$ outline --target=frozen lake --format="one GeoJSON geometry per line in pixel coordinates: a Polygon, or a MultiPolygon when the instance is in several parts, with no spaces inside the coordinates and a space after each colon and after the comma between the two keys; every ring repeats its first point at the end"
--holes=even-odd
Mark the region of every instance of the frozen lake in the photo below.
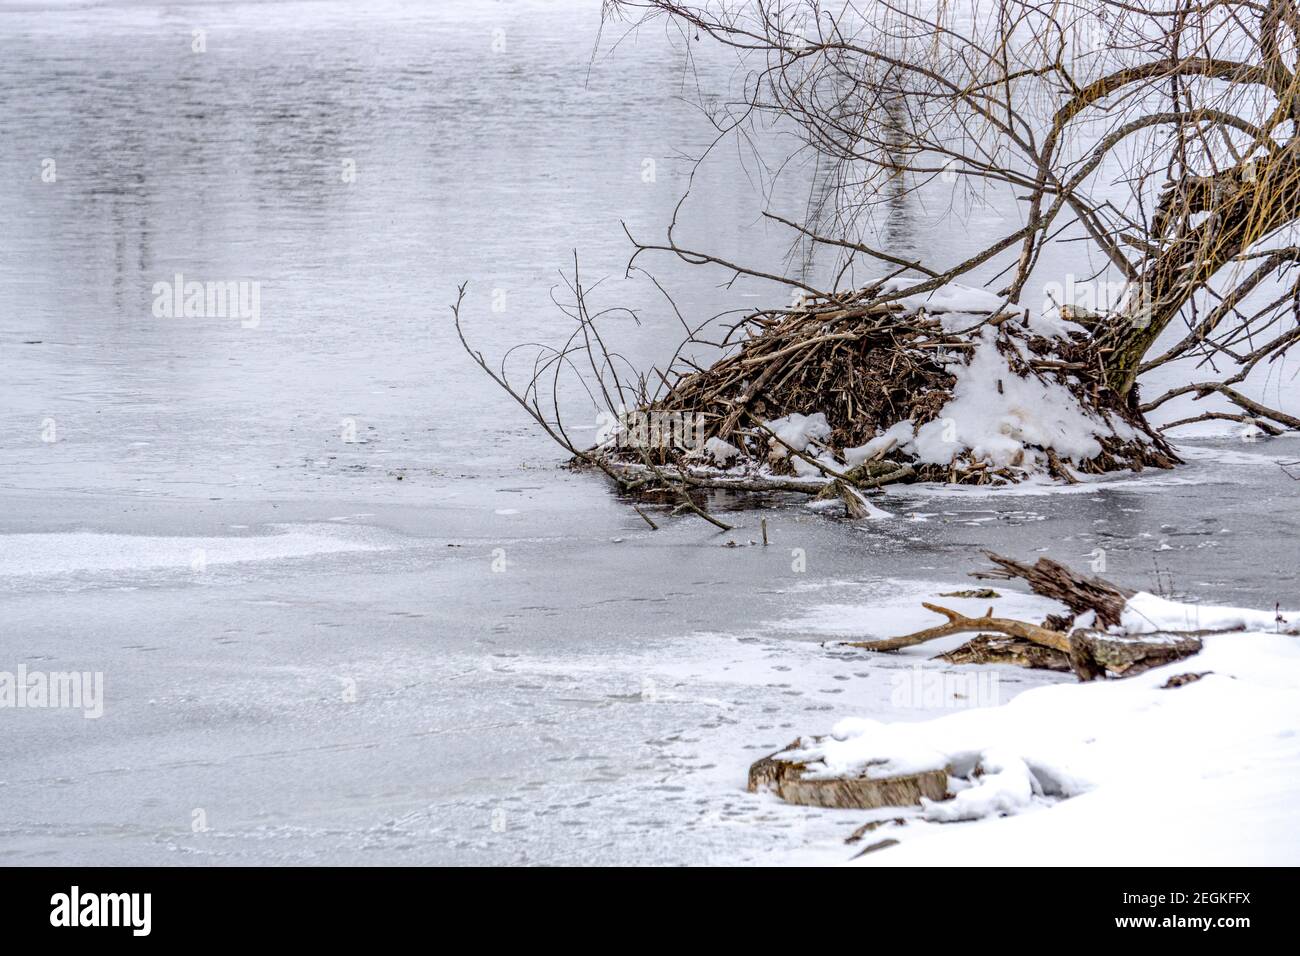
{"type": "MultiPolygon", "coordinates": [[[[0,669],[103,672],[104,717],[54,710],[0,710],[0,863],[679,863],[780,861],[807,848],[836,860],[857,818],[786,807],[742,792],[749,761],[848,715],[923,717],[890,704],[891,677],[910,660],[873,660],[820,646],[827,637],[862,635],[878,603],[915,604],[978,565],[978,548],[1082,563],[1104,548],[1109,576],[1132,585],[1243,606],[1295,605],[1296,485],[1277,464],[1300,458],[1300,441],[1205,438],[1186,449],[1186,467],[1047,495],[1026,488],[996,495],[914,488],[878,501],[900,519],[853,526],[791,505],[767,511],[771,547],[756,546],[758,515],[744,514],[731,534],[683,517],[653,532],[597,479],[559,470],[560,454],[459,350],[445,308],[468,279],[467,328],[490,358],[518,342],[561,339],[570,329],[548,296],[576,246],[588,277],[610,277],[601,294],[647,310],[621,330],[625,352],[647,364],[673,348],[676,322],[644,280],[620,278],[629,249],[618,222],[657,238],[686,182],[680,152],[702,149],[713,131],[693,105],[679,53],[654,31],[595,57],[598,3],[525,1],[502,3],[321,3],[0,5],[0,217],[0,349],[0,669]],[[260,282],[259,321],[155,317],[153,287],[176,276],[260,282]]],[[[686,223],[702,241],[780,259],[790,238],[754,223],[758,202],[735,159],[708,166],[686,223]]],[[[753,304],[761,288],[719,289],[719,275],[665,267],[689,315],[753,304]]],[[[698,81],[722,90],[731,65],[702,57],[698,81]]],[[[1003,693],[1055,677],[1007,672],[1003,693]]],[[[918,230],[899,244],[935,242],[918,230]]]]}

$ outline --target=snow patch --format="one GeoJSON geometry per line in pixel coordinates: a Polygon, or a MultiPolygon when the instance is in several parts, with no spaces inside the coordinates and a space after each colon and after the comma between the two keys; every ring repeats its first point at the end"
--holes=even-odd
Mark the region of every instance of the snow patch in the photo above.
{"type": "Polygon", "coordinates": [[[952,798],[922,803],[921,818],[930,822],[983,821],[958,828],[917,826],[900,831],[901,844],[858,861],[863,865],[930,865],[955,859],[994,859],[1006,865],[1067,861],[1077,864],[1194,861],[1200,864],[1292,862],[1300,855],[1300,832],[1293,826],[1293,808],[1300,795],[1300,713],[1294,705],[1300,686],[1300,644],[1293,636],[1298,615],[1284,614],[1289,633],[1277,633],[1273,612],[1181,604],[1139,593],[1124,628],[1138,634],[1154,627],[1246,626],[1247,631],[1206,637],[1200,654],[1126,679],[1046,686],[1028,690],[1000,706],[968,709],[922,722],[839,721],[825,739],[806,739],[785,755],[803,761],[817,777],[858,774],[880,777],[948,768],[952,798]],[[1192,672],[1201,678],[1178,686],[1166,686],[1171,677],[1192,672]]]}
{"type": "Polygon", "coordinates": [[[1023,462],[1029,445],[1053,450],[1064,459],[1083,460],[1097,456],[1102,450],[1096,436],[1114,433],[1125,439],[1133,437],[1132,429],[1124,423],[1106,423],[1084,411],[1069,390],[1058,383],[1023,377],[1013,373],[998,346],[995,328],[981,330],[980,340],[968,365],[957,369],[953,396],[935,419],[919,427],[909,447],[923,464],[948,464],[955,455],[967,450],[975,458],[1000,468],[1023,462]]]}
{"type": "MultiPolygon", "coordinates": [[[[804,452],[812,441],[823,441],[829,438],[832,430],[824,413],[817,413],[812,415],[792,414],[765,423],[766,427],[772,431],[782,442],[800,452],[804,452]]],[[[776,457],[785,457],[788,453],[788,449],[777,442],[772,454],[776,457]]]]}
{"type": "MultiPolygon", "coordinates": [[[[976,288],[956,283],[949,283],[931,291],[905,296],[898,300],[908,311],[924,310],[929,313],[994,313],[1002,311],[1009,302],[1007,298],[976,288]]],[[[883,283],[882,292],[893,294],[920,284],[921,280],[902,277],[895,277],[883,283]]],[[[976,315],[967,325],[984,318],[984,315],[976,315]]]]}
{"type": "Polygon", "coordinates": [[[998,344],[997,329],[986,326],[968,363],[951,368],[956,380],[951,397],[934,419],[918,427],[910,420],[902,420],[861,446],[845,449],[842,454],[849,468],[860,464],[882,450],[895,447],[922,464],[946,465],[963,452],[996,468],[1043,465],[1038,449],[1054,451],[1063,461],[1089,460],[1103,451],[1098,437],[1113,435],[1127,441],[1139,436],[1126,422],[1106,420],[1081,408],[1077,397],[1058,382],[1021,376],[1012,371],[998,344]]]}
{"type": "Polygon", "coordinates": [[[688,457],[706,460],[720,468],[729,468],[741,454],[740,449],[719,437],[715,436],[709,438],[698,451],[691,452],[688,457]]]}
{"type": "Polygon", "coordinates": [[[895,424],[878,436],[860,446],[844,449],[842,453],[847,466],[853,468],[874,457],[879,453],[884,454],[897,445],[905,445],[911,442],[915,436],[912,420],[904,420],[895,424]]]}
{"type": "Polygon", "coordinates": [[[1210,630],[1241,630],[1290,634],[1300,634],[1300,612],[1267,611],[1215,606],[1205,606],[1171,601],[1146,592],[1140,592],[1129,599],[1121,616],[1121,628],[1128,634],[1144,634],[1161,631],[1210,630]]]}
{"type": "Polygon", "coordinates": [[[384,546],[363,538],[363,534],[333,525],[318,525],[270,535],[210,536],[157,536],[83,532],[11,534],[0,537],[0,576],[41,576],[88,571],[132,571],[161,568],[189,569],[199,562],[204,566],[295,559],[347,552],[383,550],[384,546]]]}

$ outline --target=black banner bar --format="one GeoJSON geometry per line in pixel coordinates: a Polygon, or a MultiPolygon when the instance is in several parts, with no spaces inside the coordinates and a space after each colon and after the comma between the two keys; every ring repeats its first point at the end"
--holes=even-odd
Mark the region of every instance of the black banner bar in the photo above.
{"type": "Polygon", "coordinates": [[[880,931],[970,941],[972,931],[987,940],[1006,931],[1053,934],[1074,941],[1102,938],[1182,943],[1195,937],[1231,945],[1257,932],[1289,932],[1294,921],[1293,869],[1046,870],[987,869],[907,870],[844,867],[829,869],[553,869],[94,869],[0,869],[0,912],[8,941],[39,937],[50,942],[74,933],[80,943],[112,937],[119,942],[316,942],[327,945],[374,941],[377,935],[426,932],[436,923],[456,927],[456,938],[483,932],[485,945],[517,933],[537,941],[556,934],[564,937],[618,924],[629,938],[730,942],[811,934],[823,939],[880,931]]]}

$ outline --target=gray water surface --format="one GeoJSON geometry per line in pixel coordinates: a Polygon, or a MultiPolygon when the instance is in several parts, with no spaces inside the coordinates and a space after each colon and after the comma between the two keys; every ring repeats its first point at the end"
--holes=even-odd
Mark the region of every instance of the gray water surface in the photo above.
{"type": "MultiPolygon", "coordinates": [[[[102,671],[107,701],[98,721],[68,711],[0,711],[0,860],[10,863],[680,863],[774,861],[856,825],[743,794],[744,769],[753,758],[848,715],[901,716],[887,707],[889,662],[836,653],[800,623],[826,604],[862,605],[964,577],[984,547],[1029,558],[1042,553],[1080,564],[1105,551],[1108,575],[1137,587],[1249,606],[1295,605],[1295,484],[1277,462],[1300,458],[1296,440],[1200,442],[1176,473],[1116,478],[1069,494],[974,494],[919,488],[878,500],[899,519],[854,525],[781,501],[743,514],[713,502],[738,528],[724,534],[694,518],[662,518],[655,533],[598,479],[560,469],[561,455],[460,351],[445,308],[468,279],[467,327],[490,358],[523,341],[559,341],[571,328],[549,297],[574,254],[608,301],[644,310],[618,327],[620,345],[637,364],[664,358],[678,323],[644,278],[622,278],[629,247],[618,223],[657,238],[686,183],[682,156],[713,138],[691,84],[725,90],[733,64],[701,54],[692,73],[661,32],[597,48],[598,3],[506,3],[0,4],[0,350],[0,668],[102,671]],[[152,287],[175,276],[260,282],[260,321],[156,318],[152,287]],[[765,515],[772,545],[755,544],[765,515]]],[[[790,239],[755,222],[758,203],[739,158],[706,166],[685,223],[701,241],[781,260],[790,239]]],[[[770,290],[664,262],[678,303],[691,316],[751,305],[770,290]]],[[[1008,674],[1009,688],[1056,678],[1008,674]]],[[[792,203],[812,179],[791,171],[792,203]]]]}

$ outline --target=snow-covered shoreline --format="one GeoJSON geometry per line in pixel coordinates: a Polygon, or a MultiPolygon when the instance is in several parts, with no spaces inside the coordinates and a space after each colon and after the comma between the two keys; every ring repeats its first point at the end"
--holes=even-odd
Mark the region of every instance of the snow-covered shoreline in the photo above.
{"type": "MultiPolygon", "coordinates": [[[[204,504],[157,496],[7,491],[0,596],[11,639],[0,670],[91,670],[105,673],[105,717],[27,709],[9,711],[11,760],[0,823],[11,863],[183,864],[513,863],[843,865],[868,845],[893,837],[905,844],[861,858],[872,865],[906,861],[933,835],[927,854],[960,865],[968,832],[994,834],[1057,819],[1105,790],[1006,818],[959,824],[924,823],[912,810],[851,811],[792,806],[744,791],[747,766],[802,734],[823,734],[849,716],[916,723],[966,710],[994,674],[999,700],[1074,681],[1070,674],[930,662],[941,643],[879,656],[830,643],[904,633],[937,623],[920,601],[1032,620],[1059,609],[1045,599],[998,585],[1000,600],[939,597],[974,585],[963,577],[978,546],[1075,563],[1105,547],[1112,579],[1143,586],[1158,566],[1170,592],[1256,608],[1296,604],[1286,569],[1294,552],[1294,484],[1274,462],[1300,457],[1292,438],[1206,447],[1173,486],[1150,473],[1068,494],[1033,485],[956,494],[917,484],[888,505],[899,520],[852,523],[821,519],[798,507],[765,510],[771,546],[760,546],[756,515],[727,535],[685,518],[653,531],[617,501],[574,491],[595,478],[540,470],[537,489],[465,480],[445,491],[413,478],[377,488],[364,501],[334,488],[302,501],[252,493],[204,504]],[[57,559],[86,533],[111,561],[61,565],[57,559]],[[125,833],[112,824],[143,793],[165,794],[125,833]],[[350,546],[340,550],[279,547],[309,534],[350,546]],[[910,820],[846,841],[862,824],[898,816],[910,820]],[[194,834],[189,813],[206,808],[212,830],[194,834]],[[507,548],[507,572],[489,570],[494,547],[507,548]],[[207,552],[201,574],[191,564],[194,547],[207,552]],[[807,570],[795,572],[793,549],[804,549],[807,570]]],[[[1041,855],[1044,864],[1088,862],[1088,845],[1041,855]]],[[[1164,863],[1172,852],[1151,839],[1139,860],[1164,863]]],[[[1112,805],[1118,821],[1137,817],[1125,794],[1112,805]]]]}
{"type": "Polygon", "coordinates": [[[858,841],[876,851],[859,855],[856,862],[875,865],[949,865],[959,860],[1012,864],[1294,864],[1300,857],[1300,836],[1293,824],[1291,809],[1300,795],[1300,650],[1296,614],[1189,605],[1141,593],[1131,599],[1122,630],[1133,635],[1169,628],[1243,628],[1205,636],[1202,652],[1127,679],[1036,687],[998,706],[972,708],[918,722],[851,718],[840,720],[826,737],[802,739],[778,757],[805,765],[806,780],[861,775],[878,778],[948,769],[950,799],[873,812],[884,824],[858,841]]]}

